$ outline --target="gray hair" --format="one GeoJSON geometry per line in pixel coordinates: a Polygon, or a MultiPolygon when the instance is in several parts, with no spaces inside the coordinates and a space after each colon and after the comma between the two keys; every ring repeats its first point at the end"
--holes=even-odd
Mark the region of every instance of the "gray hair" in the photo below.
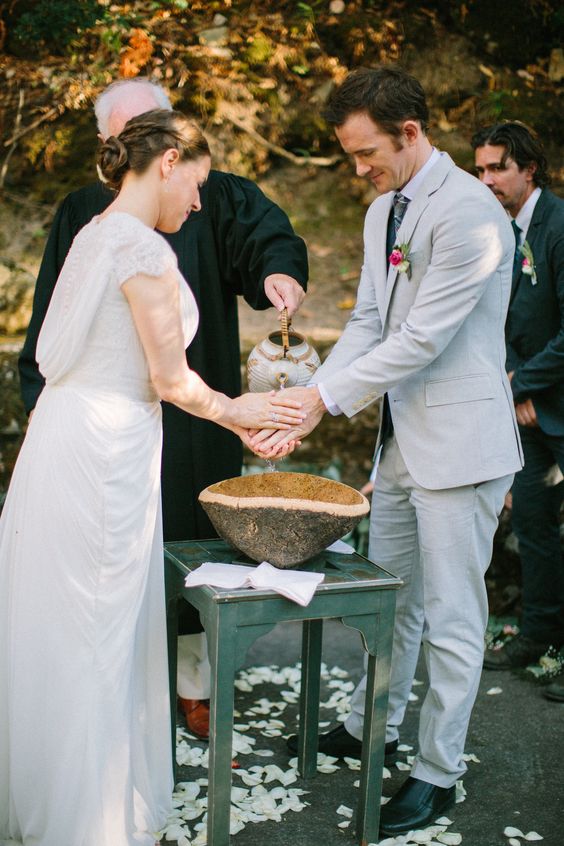
{"type": "Polygon", "coordinates": [[[150,93],[154,99],[157,108],[172,110],[172,106],[169,97],[162,87],[146,78],[139,77],[130,79],[121,79],[110,84],[95,100],[94,109],[99,133],[103,138],[107,138],[109,131],[108,126],[111,114],[114,109],[129,99],[134,92],[133,87],[140,91],[144,89],[146,93],[150,93]]]}

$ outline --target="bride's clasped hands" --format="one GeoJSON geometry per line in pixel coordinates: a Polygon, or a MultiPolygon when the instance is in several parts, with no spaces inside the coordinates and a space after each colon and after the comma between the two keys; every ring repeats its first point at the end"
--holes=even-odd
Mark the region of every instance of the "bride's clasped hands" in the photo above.
{"type": "Polygon", "coordinates": [[[252,431],[249,441],[245,440],[246,444],[257,454],[265,458],[282,458],[301,444],[301,440],[317,426],[327,409],[316,386],[312,385],[307,387],[299,387],[289,388],[277,393],[277,397],[283,394],[285,400],[290,399],[299,404],[302,421],[295,421],[293,425],[282,426],[277,424],[273,432],[273,426],[263,426],[258,430],[252,431]]]}
{"type": "Polygon", "coordinates": [[[246,446],[264,458],[283,458],[301,444],[296,432],[306,425],[307,413],[298,399],[291,396],[288,391],[273,391],[266,393],[247,393],[232,400],[233,428],[246,446]],[[266,443],[267,435],[271,437],[275,434],[284,435],[284,443],[274,439],[272,445],[266,443]],[[259,438],[260,433],[264,433],[264,445],[259,438]],[[256,436],[258,448],[253,444],[256,436]]]}

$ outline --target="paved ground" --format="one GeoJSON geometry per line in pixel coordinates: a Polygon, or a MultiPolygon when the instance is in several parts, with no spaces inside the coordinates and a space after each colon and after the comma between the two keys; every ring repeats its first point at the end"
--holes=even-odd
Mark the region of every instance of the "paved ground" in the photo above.
{"type": "MultiPolygon", "coordinates": [[[[564,706],[544,700],[538,684],[507,673],[484,671],[465,751],[474,754],[480,762],[471,762],[463,783],[468,797],[447,813],[452,822],[447,831],[461,834],[463,846],[501,846],[510,842],[503,832],[508,825],[526,833],[535,831],[543,837],[543,846],[564,846],[564,779],[562,761],[564,750],[564,706]],[[491,695],[486,692],[495,687],[501,688],[502,693],[491,695]]],[[[353,823],[345,830],[337,826],[347,818],[336,813],[341,805],[356,809],[358,792],[354,785],[360,774],[342,764],[334,773],[320,774],[309,782],[298,781],[286,788],[304,788],[310,792],[301,798],[310,804],[298,813],[287,811],[280,820],[249,824],[232,839],[233,846],[347,846],[355,843],[353,823]]],[[[296,624],[283,624],[251,647],[243,666],[250,667],[276,665],[281,668],[295,665],[300,655],[300,627],[296,624]]],[[[330,671],[335,665],[347,671],[355,682],[361,674],[361,651],[359,634],[331,620],[325,627],[323,659],[330,671]]],[[[277,702],[283,698],[282,690],[290,690],[288,685],[262,682],[245,692],[236,691],[236,707],[241,715],[237,722],[269,720],[277,711],[261,715],[245,713],[261,699],[277,702]]],[[[289,770],[284,736],[266,737],[255,727],[248,733],[257,739],[253,750],[270,750],[274,755],[265,758],[255,753],[237,756],[243,768],[276,764],[284,771],[289,770]]],[[[418,716],[425,685],[412,689],[420,697],[409,705],[401,741],[415,747],[418,716]]],[[[391,795],[408,774],[394,766],[389,779],[384,780],[384,795],[391,795]]],[[[286,724],[281,730],[284,735],[294,730],[296,706],[290,704],[278,718],[286,724]]],[[[324,681],[325,701],[347,682],[332,674],[324,681]]],[[[181,778],[187,781],[206,777],[206,771],[200,767],[182,767],[181,778]]],[[[335,709],[322,709],[321,719],[335,721],[335,709]]],[[[234,785],[245,787],[239,775],[234,775],[234,785]]],[[[268,790],[281,785],[276,780],[264,785],[268,790]]],[[[195,821],[190,823],[192,834],[183,846],[193,841],[195,821]]],[[[417,677],[424,682],[424,672],[421,667],[417,677]]],[[[409,753],[402,753],[400,760],[405,761],[409,753]]]]}

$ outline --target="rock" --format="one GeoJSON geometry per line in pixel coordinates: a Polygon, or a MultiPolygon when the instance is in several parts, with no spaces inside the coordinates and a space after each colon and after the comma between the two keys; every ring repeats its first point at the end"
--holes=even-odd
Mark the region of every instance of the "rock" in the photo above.
{"type": "Polygon", "coordinates": [[[227,43],[229,34],[229,29],[225,26],[219,26],[200,31],[199,35],[198,35],[200,43],[207,46],[214,46],[218,47],[227,43]]]}
{"type": "Polygon", "coordinates": [[[367,499],[355,489],[336,481],[307,473],[273,472],[233,478],[210,486],[200,493],[199,499],[219,535],[225,540],[257,562],[266,561],[279,568],[290,568],[315,556],[336,540],[351,531],[370,508],[367,499]]]}

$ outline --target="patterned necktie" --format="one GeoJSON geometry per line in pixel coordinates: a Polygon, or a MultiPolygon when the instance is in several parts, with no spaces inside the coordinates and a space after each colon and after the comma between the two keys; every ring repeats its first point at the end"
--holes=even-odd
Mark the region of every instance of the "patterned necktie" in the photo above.
{"type": "Polygon", "coordinates": [[[515,250],[513,264],[513,277],[515,277],[517,273],[520,268],[522,259],[520,250],[521,242],[521,229],[512,218],[511,223],[515,239],[515,250]]]}
{"type": "Polygon", "coordinates": [[[395,232],[396,236],[409,203],[409,199],[405,197],[400,193],[395,193],[393,201],[393,215],[395,232]]]}

